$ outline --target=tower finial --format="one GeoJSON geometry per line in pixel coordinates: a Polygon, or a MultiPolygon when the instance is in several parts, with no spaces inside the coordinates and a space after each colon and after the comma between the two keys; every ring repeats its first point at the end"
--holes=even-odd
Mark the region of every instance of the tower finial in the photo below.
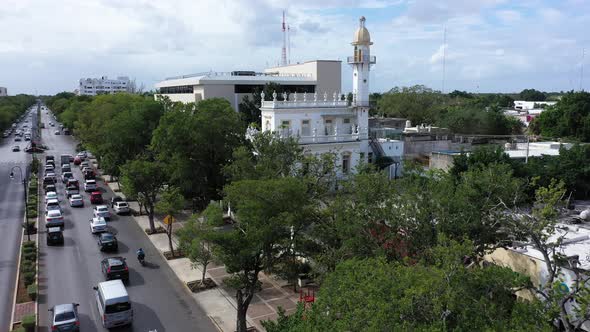
{"type": "Polygon", "coordinates": [[[364,27],[366,19],[364,16],[361,16],[359,20],[359,25],[361,28],[364,27]]]}

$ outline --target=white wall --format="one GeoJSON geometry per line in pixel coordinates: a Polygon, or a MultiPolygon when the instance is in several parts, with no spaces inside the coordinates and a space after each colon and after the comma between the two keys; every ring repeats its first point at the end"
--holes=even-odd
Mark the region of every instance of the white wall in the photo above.
{"type": "Polygon", "coordinates": [[[0,96],[6,96],[8,95],[7,90],[8,89],[4,87],[0,87],[0,96]]]}

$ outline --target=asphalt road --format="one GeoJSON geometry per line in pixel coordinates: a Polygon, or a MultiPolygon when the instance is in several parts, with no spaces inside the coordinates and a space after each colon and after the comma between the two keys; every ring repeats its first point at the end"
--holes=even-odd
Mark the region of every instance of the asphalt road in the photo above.
{"type": "MultiPolygon", "coordinates": [[[[119,242],[119,251],[115,253],[100,253],[97,244],[97,237],[91,234],[89,227],[89,220],[92,216],[92,206],[89,201],[89,194],[83,193],[85,208],[70,208],[66,199],[64,186],[60,182],[57,187],[62,208],[65,212],[64,246],[46,246],[45,241],[40,241],[40,320],[40,331],[49,331],[48,308],[56,304],[76,302],[80,304],[81,331],[105,331],[100,322],[92,287],[104,280],[99,263],[104,257],[115,256],[122,256],[126,258],[130,273],[130,281],[126,286],[129,293],[134,311],[134,320],[132,326],[118,328],[117,331],[155,331],[159,332],[212,331],[217,331],[204,312],[194,301],[148,240],[143,232],[129,216],[114,216],[108,223],[110,231],[116,234],[119,242]],[[146,266],[141,266],[136,259],[135,252],[140,246],[146,251],[146,266]]],[[[50,149],[45,153],[55,155],[57,167],[60,154],[75,154],[76,143],[73,136],[55,135],[54,131],[58,128],[48,126],[49,116],[43,112],[42,118],[48,128],[42,130],[42,141],[50,149]]],[[[113,194],[104,183],[98,182],[106,202],[113,194]]],[[[74,176],[82,183],[83,178],[79,168],[73,165],[74,176]]],[[[41,233],[42,240],[46,233],[41,233]]]]}
{"type": "MultiPolygon", "coordinates": [[[[21,224],[24,220],[24,196],[22,182],[19,174],[16,174],[14,179],[10,179],[9,175],[13,166],[20,166],[23,171],[23,176],[27,165],[27,160],[31,160],[28,154],[22,151],[29,143],[24,141],[18,142],[14,142],[14,133],[7,138],[1,139],[0,144],[0,233],[1,237],[0,244],[0,331],[8,329],[10,322],[10,317],[14,292],[14,286],[16,275],[16,267],[22,230],[21,224]],[[21,152],[12,152],[12,147],[18,144],[21,148],[21,152]]],[[[18,169],[14,172],[18,173],[18,169]]]]}

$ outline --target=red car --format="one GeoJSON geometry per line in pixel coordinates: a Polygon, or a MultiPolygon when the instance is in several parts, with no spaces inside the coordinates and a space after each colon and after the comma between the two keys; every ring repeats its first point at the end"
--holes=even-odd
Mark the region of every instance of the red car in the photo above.
{"type": "Polygon", "coordinates": [[[82,161],[80,157],[75,157],[73,163],[76,165],[80,165],[82,161]]]}
{"type": "Polygon", "coordinates": [[[68,179],[67,184],[66,182],[66,187],[77,187],[75,188],[79,189],[79,184],[78,180],[74,179],[68,179]]]}
{"type": "Polygon", "coordinates": [[[102,204],[103,202],[103,200],[101,192],[97,191],[90,193],[90,200],[91,204],[102,204]]]}

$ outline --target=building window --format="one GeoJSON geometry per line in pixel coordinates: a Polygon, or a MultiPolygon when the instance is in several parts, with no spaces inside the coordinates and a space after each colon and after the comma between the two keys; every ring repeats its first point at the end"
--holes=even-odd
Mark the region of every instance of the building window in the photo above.
{"type": "Polygon", "coordinates": [[[332,126],[332,121],[331,119],[327,119],[324,121],[325,135],[333,135],[334,133],[333,124],[332,126]]]}
{"type": "Polygon", "coordinates": [[[302,120],[301,127],[301,136],[311,136],[310,120],[302,120]]]}
{"type": "Polygon", "coordinates": [[[281,132],[281,136],[286,137],[291,136],[290,121],[291,120],[283,120],[282,119],[280,128],[281,132]]]}
{"type": "Polygon", "coordinates": [[[162,87],[159,89],[159,93],[166,94],[170,94],[189,93],[193,93],[193,86],[191,85],[187,85],[183,86],[162,87]]]}
{"type": "Polygon", "coordinates": [[[342,173],[344,174],[348,174],[350,171],[350,155],[347,154],[342,156],[342,173]]]}

